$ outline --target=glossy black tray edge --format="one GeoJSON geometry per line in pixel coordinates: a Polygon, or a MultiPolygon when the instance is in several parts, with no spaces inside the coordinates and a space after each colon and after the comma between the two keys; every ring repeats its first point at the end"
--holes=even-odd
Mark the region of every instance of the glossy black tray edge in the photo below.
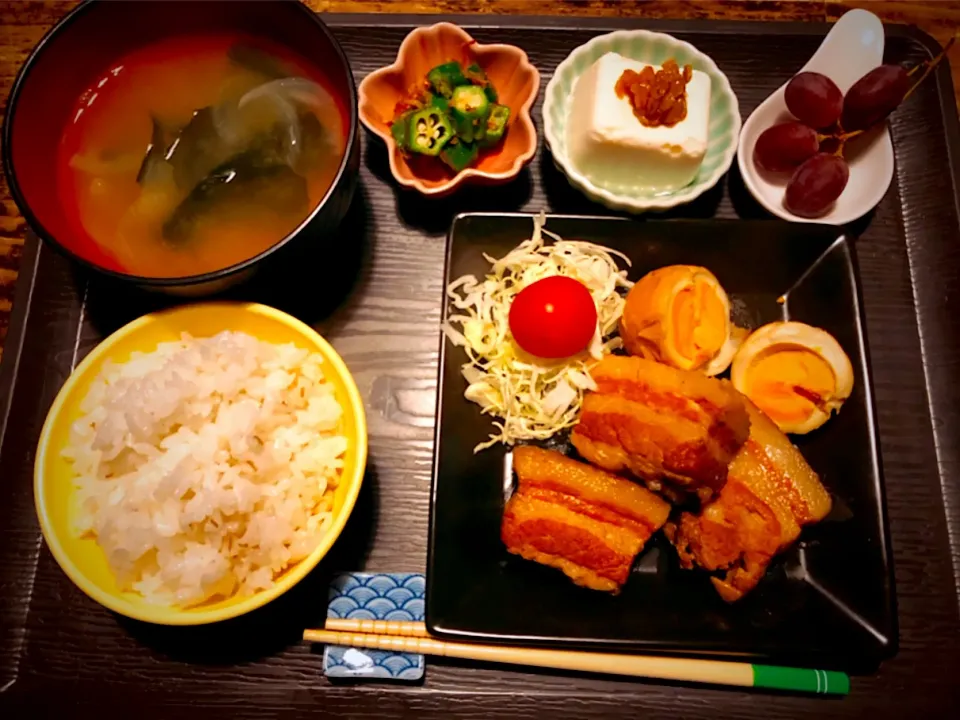
{"type": "MultiPolygon", "coordinates": [[[[930,364],[929,359],[942,349],[941,333],[960,313],[960,296],[945,296],[937,287],[915,285],[916,315],[921,331],[921,341],[931,417],[955,576],[960,578],[960,478],[960,446],[957,429],[960,425],[960,382],[951,363],[930,364]],[[930,391],[933,387],[941,389],[937,394],[930,391]]],[[[375,19],[378,26],[415,26],[447,21],[467,27],[493,27],[573,29],[594,29],[599,32],[642,27],[663,32],[706,33],[754,35],[773,31],[785,35],[823,35],[830,23],[657,20],[641,18],[588,18],[480,15],[378,14],[375,19]]],[[[0,451],[4,450],[4,436],[24,338],[29,317],[40,254],[39,239],[27,231],[0,371],[0,451]]],[[[935,71],[943,127],[947,142],[956,217],[960,219],[960,123],[948,61],[935,71]]],[[[885,25],[886,35],[908,38],[923,46],[931,57],[940,51],[940,45],[930,35],[915,27],[891,24],[885,25]]],[[[332,27],[368,26],[371,22],[370,14],[323,14],[323,19],[332,27]]],[[[922,246],[917,251],[927,269],[938,267],[947,251],[944,247],[922,246]]]]}
{"type": "Polygon", "coordinates": [[[28,231],[24,243],[24,249],[18,274],[7,335],[4,341],[2,359],[0,363],[0,452],[2,448],[13,395],[13,389],[16,382],[29,313],[32,302],[37,270],[41,251],[39,239],[32,231],[28,231]]]}
{"type": "MultiPolygon", "coordinates": [[[[837,241],[843,242],[849,255],[850,280],[854,293],[857,335],[862,349],[862,371],[865,381],[865,401],[870,427],[870,454],[874,466],[881,514],[882,550],[888,580],[889,637],[870,658],[852,659],[849,669],[855,672],[873,672],[879,662],[893,657],[898,653],[900,638],[894,560],[888,514],[882,457],[879,445],[879,433],[869,344],[856,249],[855,244],[842,228],[836,227],[837,241]]],[[[434,434],[433,467],[431,481],[426,598],[430,597],[433,574],[429,571],[433,564],[432,554],[435,543],[435,513],[442,424],[440,418],[444,394],[444,372],[448,342],[442,330],[439,333],[437,389],[437,417],[434,434]]],[[[453,248],[453,229],[460,220],[474,216],[531,218],[531,213],[465,212],[454,217],[446,238],[443,275],[444,289],[441,322],[445,322],[449,306],[446,294],[453,248]]],[[[517,642],[514,638],[485,633],[477,634],[467,631],[445,631],[433,623],[428,603],[425,620],[429,631],[438,636],[453,639],[492,642],[517,642]]],[[[615,216],[569,215],[561,213],[546,213],[547,219],[629,222],[646,222],[646,220],[615,216]]],[[[578,647],[597,649],[597,644],[557,638],[541,640],[538,644],[569,649],[578,647]]],[[[715,652],[705,651],[699,652],[663,649],[655,652],[664,655],[720,656],[715,652]]],[[[706,222],[710,220],[669,219],[652,221],[669,223],[706,222]]],[[[609,649],[625,652],[630,650],[629,644],[622,647],[612,645],[609,649]]]]}

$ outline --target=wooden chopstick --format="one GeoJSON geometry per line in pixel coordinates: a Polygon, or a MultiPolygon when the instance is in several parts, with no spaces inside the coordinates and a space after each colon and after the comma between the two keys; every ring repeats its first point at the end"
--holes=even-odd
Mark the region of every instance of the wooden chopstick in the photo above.
{"type": "Polygon", "coordinates": [[[429,636],[422,623],[386,621],[363,621],[329,619],[326,627],[375,627],[378,623],[383,630],[381,634],[307,629],[303,635],[305,641],[330,645],[348,646],[501,663],[689,682],[843,695],[849,693],[849,677],[841,672],[722,661],[516,647],[443,641],[429,636]]]}
{"type": "Polygon", "coordinates": [[[340,618],[328,618],[325,623],[325,630],[334,631],[409,637],[430,637],[424,623],[407,621],[396,621],[364,620],[340,618]]]}

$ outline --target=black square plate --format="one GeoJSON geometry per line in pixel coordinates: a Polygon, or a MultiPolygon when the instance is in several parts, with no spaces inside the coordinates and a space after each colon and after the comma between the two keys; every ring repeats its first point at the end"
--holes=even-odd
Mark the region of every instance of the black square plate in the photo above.
{"type": "MultiPolygon", "coordinates": [[[[757,589],[732,606],[721,600],[703,572],[680,570],[675,553],[660,532],[646,545],[621,593],[615,596],[575,586],[560,572],[508,554],[499,537],[501,514],[513,482],[505,464],[506,451],[501,445],[474,455],[473,448],[490,434],[490,420],[462,396],[466,385],[459,372],[466,354],[443,339],[427,582],[426,621],[431,632],[450,638],[526,644],[552,644],[663,653],[726,655],[854,669],[895,653],[898,638],[890,553],[868,363],[853,246],[836,227],[768,221],[637,221],[614,218],[549,216],[546,227],[567,239],[587,240],[624,252],[633,262],[629,275],[633,280],[658,267],[678,263],[702,265],[713,271],[729,294],[736,324],[750,328],[787,317],[821,327],[833,334],[851,358],[855,373],[855,390],[838,415],[817,431],[793,439],[834,497],[834,510],[822,523],[804,530],[799,543],[776,559],[757,589]]],[[[481,254],[500,257],[532,234],[532,216],[513,214],[467,214],[456,217],[448,238],[446,282],[468,273],[482,277],[490,267],[481,254]]]]}

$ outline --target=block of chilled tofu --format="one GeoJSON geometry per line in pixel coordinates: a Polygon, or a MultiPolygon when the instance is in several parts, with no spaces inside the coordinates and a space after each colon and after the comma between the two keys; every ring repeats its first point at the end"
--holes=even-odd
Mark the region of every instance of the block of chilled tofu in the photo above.
{"type": "Polygon", "coordinates": [[[634,114],[629,97],[617,97],[616,83],[625,70],[642,71],[648,64],[626,58],[616,53],[607,53],[582,74],[574,88],[567,130],[568,153],[576,169],[600,187],[641,186],[655,192],[670,192],[688,185],[696,176],[707,149],[711,90],[710,76],[695,69],[687,86],[687,116],[675,125],[651,127],[644,125],[634,114]]]}

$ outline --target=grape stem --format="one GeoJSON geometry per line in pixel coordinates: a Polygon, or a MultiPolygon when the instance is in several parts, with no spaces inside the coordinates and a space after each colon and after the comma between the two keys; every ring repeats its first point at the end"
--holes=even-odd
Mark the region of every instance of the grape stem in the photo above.
{"type": "Polygon", "coordinates": [[[904,96],[903,101],[906,100],[932,71],[943,59],[956,40],[956,36],[953,36],[946,44],[940,53],[929,61],[919,64],[910,70],[908,75],[912,75],[920,67],[926,66],[920,78],[909,88],[904,96]]]}
{"type": "MultiPolygon", "coordinates": [[[[924,68],[920,77],[909,88],[900,103],[907,99],[943,59],[956,40],[956,35],[948,41],[939,54],[930,60],[918,64],[909,70],[907,76],[913,76],[919,69],[924,68]]],[[[876,125],[886,120],[885,116],[873,126],[849,132],[817,134],[818,144],[829,138],[837,139],[838,147],[834,154],[843,158],[843,150],[846,142],[866,132],[876,125]]]]}
{"type": "Polygon", "coordinates": [[[842,133],[838,135],[829,135],[824,137],[831,137],[835,138],[838,142],[843,143],[866,132],[869,128],[868,128],[842,133]]]}

